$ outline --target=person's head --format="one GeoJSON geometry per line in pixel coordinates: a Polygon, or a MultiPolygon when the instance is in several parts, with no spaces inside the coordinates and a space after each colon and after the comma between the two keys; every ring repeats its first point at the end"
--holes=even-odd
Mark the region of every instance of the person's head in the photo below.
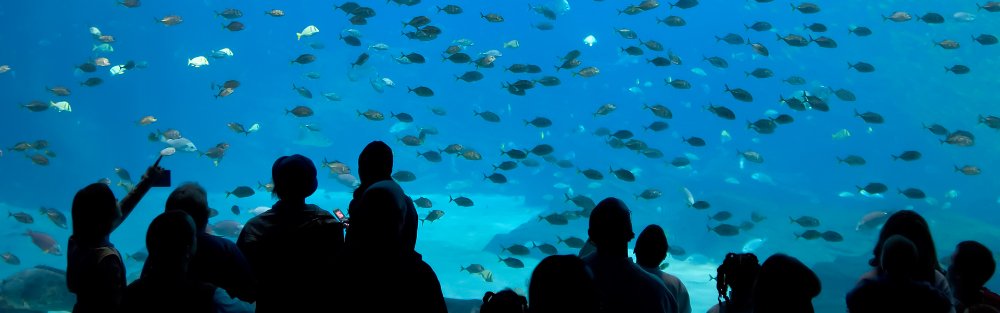
{"type": "Polygon", "coordinates": [[[616,246],[624,246],[635,237],[632,227],[630,211],[622,200],[612,197],[600,201],[591,213],[588,233],[599,254],[602,248],[612,248],[616,246]]]}
{"type": "Polygon", "coordinates": [[[182,211],[173,210],[162,213],[151,222],[146,235],[146,245],[150,255],[147,260],[149,264],[148,269],[156,273],[174,274],[178,270],[185,270],[196,249],[196,232],[194,222],[191,217],[182,211]]]}
{"type": "Polygon", "coordinates": [[[723,300],[730,302],[730,295],[728,291],[731,289],[734,294],[738,294],[744,297],[749,297],[755,281],[757,278],[760,268],[759,261],[755,254],[749,253],[740,254],[732,253],[728,253],[723,262],[717,269],[716,284],[720,304],[723,300]]]}
{"type": "Polygon", "coordinates": [[[282,200],[289,200],[291,201],[302,200],[311,195],[316,191],[318,184],[316,167],[310,159],[301,155],[296,154],[289,156],[284,156],[277,159],[272,166],[272,178],[274,185],[273,192],[282,200]]]}
{"type": "Polygon", "coordinates": [[[993,275],[996,267],[996,263],[993,255],[990,249],[978,242],[974,241],[963,241],[957,245],[956,249],[952,257],[952,262],[948,269],[948,279],[951,286],[956,292],[975,292],[981,289],[993,275]]]}
{"type": "Polygon", "coordinates": [[[641,232],[636,241],[634,251],[636,258],[636,262],[640,265],[646,267],[658,267],[666,257],[669,246],[666,236],[662,228],[657,225],[653,224],[648,226],[641,232]]]}
{"type": "Polygon", "coordinates": [[[528,293],[530,301],[530,313],[539,313],[572,312],[578,313],[589,312],[597,312],[599,307],[599,293],[591,273],[585,264],[580,258],[573,255],[553,255],[545,258],[535,267],[529,282],[528,293]]]}
{"type": "Polygon", "coordinates": [[[85,187],[77,192],[73,200],[71,212],[72,217],[73,235],[77,239],[86,241],[101,240],[109,236],[112,230],[114,223],[122,217],[122,213],[118,205],[117,200],[109,186],[102,183],[94,183],[85,187]]]}
{"type": "Polygon", "coordinates": [[[359,179],[364,183],[373,183],[380,180],[391,179],[393,164],[393,153],[390,147],[382,141],[373,141],[365,147],[359,156],[358,163],[358,171],[359,179]]]}
{"type": "Polygon", "coordinates": [[[165,206],[165,211],[172,211],[176,210],[185,212],[193,219],[197,231],[205,231],[207,226],[210,213],[207,200],[207,194],[204,188],[198,184],[193,182],[183,184],[178,187],[168,196],[165,206]]]}
{"type": "Polygon", "coordinates": [[[918,259],[918,268],[917,279],[930,282],[934,280],[935,275],[934,271],[939,269],[937,254],[928,224],[924,218],[914,211],[910,210],[901,210],[890,216],[881,230],[876,244],[873,253],[874,258],[868,262],[870,266],[877,267],[881,264],[880,257],[886,240],[894,235],[900,235],[911,241],[917,247],[918,259]]]}
{"type": "Polygon", "coordinates": [[[397,184],[385,182],[376,184],[368,188],[362,195],[360,199],[359,209],[352,213],[349,234],[349,243],[357,254],[362,255],[367,254],[364,258],[383,258],[408,249],[412,251],[416,238],[416,230],[415,211],[411,212],[401,189],[397,184]],[[407,222],[413,220],[411,224],[407,222]]]}
{"type": "Polygon", "coordinates": [[[917,259],[918,255],[916,246],[911,241],[900,235],[894,235],[885,241],[880,259],[881,259],[880,270],[891,279],[909,280],[914,279],[917,271],[917,259]]]}
{"type": "Polygon", "coordinates": [[[814,312],[811,300],[821,293],[821,284],[815,273],[805,265],[795,258],[784,254],[775,254],[768,258],[762,265],[753,289],[753,305],[755,313],[787,312],[810,313],[814,312]]]}
{"type": "Polygon", "coordinates": [[[483,298],[483,303],[480,308],[480,313],[524,313],[527,309],[527,301],[524,296],[519,295],[509,288],[496,293],[491,291],[486,293],[483,298]]]}

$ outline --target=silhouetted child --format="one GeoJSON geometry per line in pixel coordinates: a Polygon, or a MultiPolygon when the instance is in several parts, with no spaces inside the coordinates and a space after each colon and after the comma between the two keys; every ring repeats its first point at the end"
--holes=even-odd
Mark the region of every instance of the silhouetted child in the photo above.
{"type": "Polygon", "coordinates": [[[528,292],[530,303],[528,312],[535,313],[559,313],[563,312],[576,313],[595,313],[600,312],[599,292],[590,271],[579,257],[572,255],[554,255],[544,258],[535,268],[531,277],[528,292]]]}
{"type": "Polygon", "coordinates": [[[218,310],[214,300],[217,288],[211,285],[191,279],[187,275],[189,262],[195,253],[197,242],[194,222],[186,213],[179,211],[168,211],[155,218],[150,225],[146,235],[146,245],[149,251],[149,256],[140,278],[128,286],[123,305],[123,312],[171,312],[214,313],[218,310]]]}
{"type": "Polygon", "coordinates": [[[190,263],[188,273],[193,279],[213,285],[223,289],[229,298],[218,302],[228,305],[227,312],[241,312],[252,311],[252,307],[242,301],[253,302],[256,298],[256,284],[249,264],[235,243],[223,237],[211,235],[206,231],[210,212],[205,189],[196,183],[185,183],[175,189],[166,200],[166,211],[181,211],[187,213],[195,223],[198,244],[196,252],[190,263]],[[232,300],[233,296],[244,301],[232,300]]]}
{"type": "Polygon", "coordinates": [[[636,255],[636,263],[645,270],[661,279],[665,284],[668,290],[678,302],[678,312],[683,313],[691,313],[691,308],[689,294],[684,284],[677,277],[664,272],[659,267],[666,257],[669,246],[666,236],[663,230],[660,226],[654,224],[646,227],[640,234],[636,241],[633,253],[636,255]]]}
{"type": "Polygon", "coordinates": [[[845,297],[850,313],[906,312],[945,313],[952,310],[947,296],[926,282],[916,278],[919,271],[917,248],[911,241],[900,235],[894,235],[885,241],[880,259],[880,276],[874,279],[865,279],[845,297]]]}
{"type": "MultiPolygon", "coordinates": [[[[443,313],[447,311],[439,281],[433,270],[415,250],[418,218],[412,201],[394,180],[382,179],[368,185],[354,201],[351,210],[351,220],[346,239],[347,250],[345,272],[348,283],[344,289],[346,311],[359,312],[372,310],[369,299],[383,295],[392,296],[392,301],[378,302],[377,310],[387,312],[414,312],[443,313]]],[[[369,162],[391,160],[391,150],[381,142],[373,142],[366,148],[358,162],[364,165],[358,171],[365,177],[371,178],[368,168],[376,168],[381,174],[375,175],[376,179],[391,171],[391,164],[369,162]]]]}
{"type": "Polygon", "coordinates": [[[332,295],[336,294],[336,285],[341,283],[337,262],[343,249],[344,236],[343,225],[329,213],[314,205],[306,204],[306,198],[314,193],[318,186],[316,168],[312,161],[301,155],[278,157],[272,168],[273,192],[279,199],[271,209],[249,220],[244,227],[236,243],[251,266],[258,288],[256,307],[258,313],[309,311],[325,311],[333,307],[332,295]]]}
{"type": "Polygon", "coordinates": [[[480,308],[480,313],[524,313],[527,309],[527,299],[508,288],[496,293],[490,291],[485,294],[483,298],[483,303],[480,308]]]}
{"type": "Polygon", "coordinates": [[[718,304],[709,309],[708,313],[738,313],[753,312],[753,287],[760,270],[760,266],[758,258],[752,253],[739,254],[733,253],[728,253],[722,264],[717,268],[716,285],[718,293],[718,304]]]}
{"type": "MultiPolygon", "coordinates": [[[[949,267],[947,276],[954,293],[955,307],[957,312],[962,312],[967,308],[974,306],[989,306],[1000,310],[1000,296],[984,287],[993,275],[997,266],[991,250],[977,241],[964,241],[958,244],[952,257],[952,261],[949,267]]],[[[986,308],[979,308],[980,311],[986,308]]]]}
{"type": "Polygon", "coordinates": [[[80,313],[93,312],[118,312],[126,286],[125,269],[120,253],[109,240],[110,234],[129,216],[141,199],[150,189],[154,181],[159,179],[164,170],[155,165],[148,169],[138,184],[118,203],[109,185],[101,183],[94,183],[78,191],[74,198],[72,206],[72,220],[73,232],[69,239],[67,258],[67,288],[77,296],[77,302],[72,311],[80,313]]]}
{"type": "Polygon", "coordinates": [[[592,212],[590,217],[588,233],[596,251],[582,258],[592,272],[601,295],[603,312],[658,312],[674,313],[678,311],[677,303],[662,281],[633,263],[628,256],[628,242],[634,238],[629,210],[621,200],[614,198],[606,198],[599,203],[592,212]]]}
{"type": "Polygon", "coordinates": [[[813,313],[812,299],[821,293],[821,284],[814,272],[794,257],[782,254],[775,254],[763,262],[753,288],[753,313],[783,313],[787,312],[804,313],[813,313]]]}
{"type": "Polygon", "coordinates": [[[358,158],[358,173],[360,184],[353,193],[353,197],[350,203],[349,208],[348,215],[353,215],[363,193],[372,185],[378,182],[388,180],[392,180],[393,158],[393,154],[391,149],[388,145],[381,141],[373,141],[364,148],[358,158]]]}

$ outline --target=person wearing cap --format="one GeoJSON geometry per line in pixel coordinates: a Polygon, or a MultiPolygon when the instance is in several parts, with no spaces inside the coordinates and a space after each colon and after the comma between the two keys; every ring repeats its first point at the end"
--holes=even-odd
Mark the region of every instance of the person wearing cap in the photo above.
{"type": "Polygon", "coordinates": [[[297,155],[278,157],[272,168],[273,192],[279,200],[273,205],[272,209],[253,218],[246,223],[237,241],[237,245],[248,261],[259,285],[256,306],[258,313],[276,312],[327,311],[335,305],[331,300],[342,280],[338,278],[338,261],[344,245],[344,227],[331,214],[315,205],[305,203],[307,198],[317,190],[317,171],[313,162],[305,156],[297,155]]]}

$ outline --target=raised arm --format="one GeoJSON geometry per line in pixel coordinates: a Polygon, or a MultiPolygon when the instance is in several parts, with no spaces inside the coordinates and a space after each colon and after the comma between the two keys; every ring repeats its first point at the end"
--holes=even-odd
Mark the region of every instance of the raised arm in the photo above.
{"type": "Polygon", "coordinates": [[[148,168],[146,172],[135,186],[126,196],[122,198],[118,205],[123,216],[112,226],[112,232],[123,223],[147,192],[151,189],[153,182],[158,180],[165,170],[158,166],[158,160],[157,163],[148,168]]]}

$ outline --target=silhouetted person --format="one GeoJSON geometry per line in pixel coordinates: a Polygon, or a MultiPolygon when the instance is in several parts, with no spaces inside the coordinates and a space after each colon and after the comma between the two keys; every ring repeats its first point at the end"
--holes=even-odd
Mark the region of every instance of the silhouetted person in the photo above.
{"type": "Polygon", "coordinates": [[[148,168],[139,183],[118,203],[109,185],[101,183],[94,183],[78,191],[74,198],[72,206],[72,220],[73,232],[69,239],[67,258],[67,288],[77,296],[77,302],[72,311],[80,313],[91,312],[118,312],[126,286],[125,271],[121,255],[108,239],[110,235],[130,214],[144,195],[149,191],[153,182],[158,180],[164,170],[156,165],[148,168]]]}
{"type": "Polygon", "coordinates": [[[663,282],[634,263],[628,256],[628,244],[634,237],[629,210],[623,202],[616,198],[610,197],[601,201],[591,213],[588,232],[596,251],[582,258],[592,272],[601,295],[602,307],[603,312],[627,312],[642,313],[646,312],[673,313],[678,311],[676,301],[667,289],[663,282]]]}
{"type": "MultiPolygon", "coordinates": [[[[197,232],[197,250],[190,263],[188,272],[191,278],[216,286],[225,290],[227,294],[247,302],[253,302],[256,298],[256,283],[249,264],[244,256],[235,243],[228,239],[207,233],[207,226],[210,212],[205,189],[196,183],[185,183],[175,189],[166,200],[166,211],[183,211],[193,218],[197,232]]],[[[232,308],[226,311],[243,311],[250,307],[239,301],[231,301],[232,308]]]]}
{"type": "Polygon", "coordinates": [[[771,256],[763,262],[753,288],[753,313],[783,313],[787,312],[804,313],[813,313],[812,299],[821,293],[821,284],[814,272],[796,258],[779,253],[771,256]]]}
{"type": "Polygon", "coordinates": [[[846,297],[849,312],[856,313],[903,312],[945,313],[951,311],[951,306],[947,296],[926,282],[916,278],[918,271],[918,254],[916,246],[909,240],[899,235],[894,235],[885,241],[880,259],[880,276],[875,279],[865,279],[853,290],[846,297]]]}
{"type": "Polygon", "coordinates": [[[951,290],[947,280],[939,264],[935,246],[926,220],[913,210],[903,210],[890,215],[880,232],[879,237],[873,251],[873,257],[868,264],[874,268],[862,276],[860,280],[877,278],[879,274],[880,256],[885,240],[894,235],[900,235],[908,239],[916,246],[918,254],[918,266],[916,278],[929,283],[936,288],[946,294],[951,294],[951,290]]]}
{"type": "Polygon", "coordinates": [[[984,287],[995,272],[996,262],[990,249],[976,241],[963,241],[957,245],[947,272],[947,277],[954,294],[956,312],[963,312],[967,308],[978,305],[986,305],[1000,310],[1000,296],[984,287]]]}
{"type": "Polygon", "coordinates": [[[545,258],[536,266],[531,276],[528,291],[530,303],[528,312],[535,313],[595,313],[600,312],[599,292],[589,269],[580,258],[573,255],[553,255],[545,258]]]}
{"type": "Polygon", "coordinates": [[[527,299],[508,288],[496,293],[490,291],[485,294],[483,298],[483,303],[480,308],[480,313],[524,313],[527,309],[527,299]]]}
{"type": "Polygon", "coordinates": [[[312,161],[301,155],[278,157],[272,168],[273,192],[279,199],[271,209],[253,218],[246,223],[236,243],[250,264],[258,285],[256,308],[258,312],[330,311],[335,309],[333,298],[336,286],[342,281],[338,278],[337,261],[343,249],[343,226],[329,213],[314,205],[306,204],[305,199],[317,190],[316,168],[312,161]]]}
{"type": "Polygon", "coordinates": [[[372,185],[378,182],[386,180],[392,180],[393,158],[392,150],[388,145],[381,141],[373,141],[366,146],[358,157],[358,173],[360,184],[353,193],[353,197],[349,206],[348,215],[352,215],[358,204],[363,193],[372,185]]]}
{"type": "Polygon", "coordinates": [[[669,249],[669,244],[662,228],[657,225],[649,225],[641,232],[636,241],[633,253],[636,255],[636,263],[645,270],[661,279],[665,284],[668,290],[678,302],[678,313],[691,313],[691,307],[689,294],[684,284],[677,277],[660,270],[659,266],[665,258],[669,249]]]}
{"type": "Polygon", "coordinates": [[[214,300],[217,287],[192,279],[187,275],[190,262],[195,253],[197,244],[195,225],[190,216],[180,211],[168,211],[155,218],[151,223],[146,235],[146,245],[149,252],[141,277],[129,285],[123,303],[123,312],[166,312],[216,313],[216,306],[214,300]]]}
{"type": "Polygon", "coordinates": [[[722,264],[717,268],[716,285],[718,293],[718,304],[709,309],[708,313],[736,313],[753,312],[753,287],[760,270],[760,266],[758,258],[752,253],[739,254],[733,253],[728,253],[722,264]]]}
{"type": "MultiPolygon", "coordinates": [[[[348,282],[344,291],[347,309],[351,312],[368,312],[374,310],[382,312],[447,312],[439,280],[431,268],[415,250],[418,217],[412,201],[395,181],[387,178],[369,185],[356,200],[352,209],[346,241],[347,252],[344,270],[348,282]],[[384,296],[391,300],[372,303],[368,299],[384,296]]],[[[392,158],[391,150],[381,142],[373,142],[363,151],[358,174],[369,178],[369,168],[378,168],[383,174],[391,172],[391,164],[369,162],[373,160],[384,162],[392,158]],[[369,152],[374,152],[378,156],[368,159],[369,152]]]]}

